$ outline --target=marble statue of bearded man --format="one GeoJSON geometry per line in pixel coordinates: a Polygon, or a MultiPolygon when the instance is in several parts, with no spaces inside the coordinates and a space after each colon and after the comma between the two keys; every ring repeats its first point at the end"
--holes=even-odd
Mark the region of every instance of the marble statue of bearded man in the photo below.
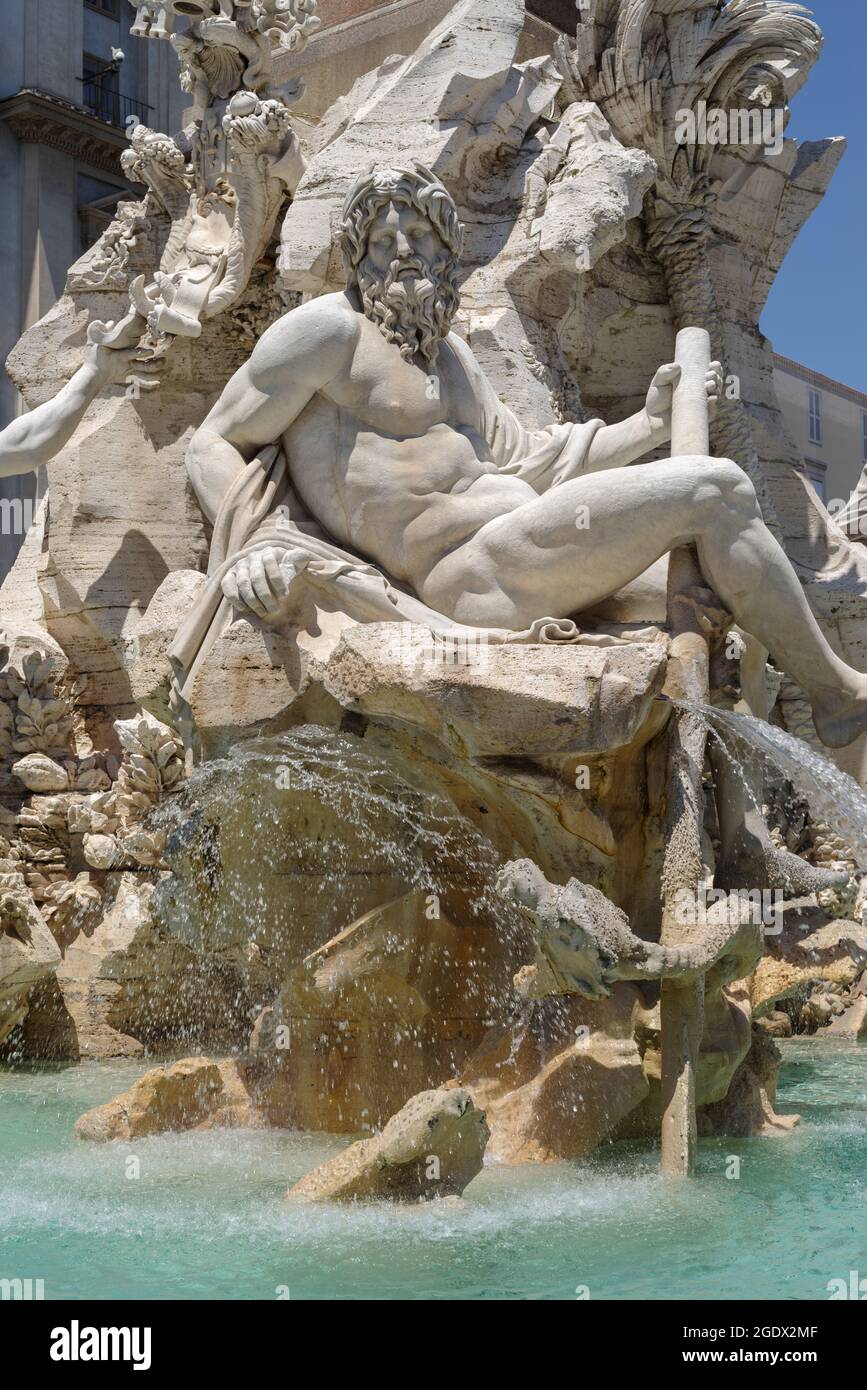
{"type": "MultiPolygon", "coordinates": [[[[240,611],[274,625],[297,623],[300,595],[318,591],[317,605],[357,621],[414,621],[438,630],[483,629],[493,641],[564,639],[577,634],[573,618],[620,590],[673,548],[694,542],[705,578],[742,628],[764,645],[810,699],[818,733],[829,746],[843,746],[867,728],[867,678],[836,657],[820,630],[786,554],[764,524],[751,482],[736,462],[702,455],[637,463],[669,442],[675,365],[659,368],[640,412],[612,426],[598,420],[527,430],[495,393],[468,346],[450,327],[457,305],[461,229],[453,198],[428,168],[373,169],[360,177],[346,199],[341,230],[348,286],[293,308],[267,331],[191,440],[187,466],[201,505],[214,527],[208,586],[176,639],[171,655],[182,686],[219,627],[240,611]]],[[[722,370],[714,363],[706,379],[710,409],[716,409],[722,370]]]]}

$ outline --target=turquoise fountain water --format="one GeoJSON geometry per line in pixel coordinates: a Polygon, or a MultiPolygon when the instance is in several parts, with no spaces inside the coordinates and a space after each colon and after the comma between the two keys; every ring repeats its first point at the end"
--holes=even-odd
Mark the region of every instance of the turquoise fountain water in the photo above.
{"type": "Polygon", "coordinates": [[[802,1123],[788,1138],[701,1140],[696,1181],[682,1184],[659,1177],[655,1145],[609,1145],[581,1164],[486,1167],[460,1204],[439,1203],[424,1207],[297,1208],[281,1200],[290,1182],[344,1145],[346,1139],[278,1131],[210,1131],[101,1146],[79,1143],[71,1130],[78,1114],[128,1086],[145,1067],[137,1062],[0,1073],[0,1277],[44,1278],[46,1298],[327,1299],[572,1299],[587,1285],[592,1299],[828,1298],[827,1282],[865,1268],[865,1212],[867,1201],[867,1045],[800,1038],[785,1042],[778,1109],[802,1114],[802,1123]],[[730,1154],[741,1158],[739,1179],[726,1178],[730,1154]],[[128,1177],[130,1155],[140,1160],[140,1177],[128,1177]]]}

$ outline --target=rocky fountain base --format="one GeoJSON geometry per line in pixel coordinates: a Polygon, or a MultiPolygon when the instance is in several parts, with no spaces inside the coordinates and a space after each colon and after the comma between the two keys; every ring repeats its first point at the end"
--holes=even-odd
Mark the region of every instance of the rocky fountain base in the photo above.
{"type": "MultiPolygon", "coordinates": [[[[166,1063],[78,1121],[82,1138],[131,1140],[179,1129],[273,1126],[367,1137],[297,1185],[296,1197],[455,1196],[478,1171],[483,1152],[505,1164],[580,1159],[609,1141],[658,1135],[679,1047],[678,1106],[706,1135],[782,1133],[792,1122],[775,1114],[776,1036],[823,1027],[854,1037],[864,1032],[867,947],[855,872],[865,858],[832,813],[853,791],[842,783],[812,812],[794,795],[789,766],[757,770],[757,749],[721,757],[705,703],[724,727],[736,703],[810,737],[803,693],[739,633],[677,537],[657,546],[654,566],[584,613],[471,643],[442,636],[443,617],[390,577],[365,505],[345,508],[353,551],[334,543],[334,522],[298,509],[289,466],[315,465],[346,424],[304,432],[305,411],[333,411],[334,368],[305,316],[286,383],[255,377],[275,398],[267,429],[208,412],[302,296],[329,353],[329,304],[367,341],[342,383],[377,439],[359,472],[402,440],[423,478],[449,448],[478,439],[469,468],[495,466],[543,492],[578,481],[605,427],[602,473],[670,450],[676,464],[700,454],[721,481],[720,510],[752,528],[787,583],[794,573],[769,543],[784,534],[830,644],[863,667],[865,557],[830,524],[785,442],[758,318],[781,258],[830,179],[840,148],[786,141],[781,155],[673,144],[674,116],[683,102],[755,98],[785,107],[818,56],[820,33],[801,13],[773,5],[582,5],[572,38],[518,62],[527,38],[522,0],[460,0],[408,55],[387,56],[311,124],[289,116],[303,89],[292,66],[317,24],[310,4],[224,3],[220,20],[189,18],[177,50],[194,107],[182,136],[135,128],[124,168],[148,189],[70,271],[66,295],[14,350],[9,372],[50,437],[51,497],[0,594],[0,621],[9,635],[0,670],[0,1044],[7,1062],[153,1057],[166,1063]],[[453,280],[458,412],[444,409],[432,353],[422,375],[343,293],[336,230],[359,286],[367,224],[358,172],[377,160],[389,192],[430,212],[453,280]],[[63,416],[61,390],[85,352],[106,377],[83,422],[63,416]],[[710,436],[707,385],[711,342],[739,393],[726,393],[710,436]],[[673,396],[653,375],[687,333],[696,350],[673,396]],[[133,343],[144,380],[127,389],[104,362],[133,343]],[[287,600],[276,622],[255,590],[267,569],[287,600]],[[675,920],[678,857],[693,894],[691,923],[675,920]],[[750,477],[767,530],[738,505],[747,483],[729,457],[750,477]],[[697,891],[718,881],[725,911],[714,919],[697,891]],[[292,395],[310,365],[320,368],[305,403],[292,395]],[[262,452],[231,453],[242,436],[262,452]],[[675,546],[666,604],[666,547],[675,546]]],[[[626,569],[643,517],[626,492],[606,545],[626,569]]],[[[158,6],[139,4],[137,33],[168,37],[158,6]]],[[[582,566],[596,540],[576,523],[568,538],[582,566]]]]}
{"type": "MultiPolygon", "coordinates": [[[[780,1005],[828,988],[853,992],[846,1018],[857,1022],[867,932],[808,904],[762,957],[762,926],[722,922],[683,959],[653,942],[663,831],[656,788],[664,775],[669,705],[658,698],[666,675],[666,637],[660,629],[606,634],[566,647],[485,648],[474,665],[405,660],[422,634],[407,632],[392,659],[374,626],[347,629],[325,660],[311,655],[302,682],[265,650],[259,628],[235,622],[200,678],[200,690],[225,689],[257,659],[256,703],[230,728],[221,697],[213,755],[149,805],[146,831],[166,863],[104,870],[109,910],[96,925],[73,923],[56,978],[21,984],[24,1018],[7,1031],[7,1055],[56,1058],[167,1055],[202,1046],[213,1054],[158,1066],[116,1099],[81,1117],[76,1131],[85,1140],[126,1140],[178,1129],[273,1126],[374,1136],[298,1185],[298,1196],[421,1198],[460,1192],[486,1154],[507,1164],[581,1158],[609,1139],[656,1136],[660,1121],[659,981],[670,971],[699,971],[705,982],[705,1014],[695,1083],[701,1133],[782,1133],[795,1121],[773,1113],[780,1005]]],[[[54,792],[54,816],[66,814],[69,854],[93,855],[107,836],[76,828],[94,824],[104,792],[54,792]]],[[[165,771],[174,746],[151,715],[145,728],[165,771]]],[[[209,729],[203,694],[197,720],[209,729]]]]}

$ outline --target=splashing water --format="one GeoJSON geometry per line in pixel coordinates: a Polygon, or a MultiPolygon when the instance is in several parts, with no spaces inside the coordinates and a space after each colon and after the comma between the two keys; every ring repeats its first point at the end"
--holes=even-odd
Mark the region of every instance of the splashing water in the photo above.
{"type": "MultiPolygon", "coordinates": [[[[254,862],[265,877],[305,865],[313,894],[339,884],[345,920],[350,921],[362,898],[350,880],[382,873],[400,884],[401,891],[434,894],[457,887],[466,888],[472,911],[494,910],[500,918],[503,906],[492,885],[501,861],[493,845],[446,797],[417,786],[411,769],[390,756],[388,763],[366,748],[358,738],[315,725],[306,725],[281,735],[236,745],[226,757],[207,761],[195,770],[178,795],[162,804],[159,823],[169,831],[168,858],[209,819],[223,826],[233,822],[241,847],[248,851],[244,867],[254,862]],[[287,843],[287,825],[293,830],[287,843]]],[[[231,875],[231,864],[224,855],[220,872],[231,875]]]]}
{"type": "MultiPolygon", "coordinates": [[[[366,914],[412,895],[422,895],[421,911],[432,920],[442,917],[453,928],[478,927],[478,951],[467,958],[462,1003],[472,1016],[507,1023],[514,1009],[511,975],[532,956],[526,924],[497,894],[494,884],[502,857],[480,829],[443,793],[421,785],[414,766],[352,735],[307,724],[278,736],[238,744],[227,756],[201,764],[175,796],[162,804],[156,816],[168,835],[166,856],[174,872],[154,893],[154,913],[164,929],[202,958],[220,960],[239,982],[231,1005],[239,1036],[248,1031],[261,1008],[272,1003],[291,969],[366,914]]],[[[443,981],[456,975],[458,956],[444,939],[438,948],[443,981]]],[[[393,930],[383,928],[382,948],[399,952],[406,939],[398,912],[393,930]]]]}
{"type": "Polygon", "coordinates": [[[673,705],[700,716],[737,763],[737,745],[745,746],[784,775],[798,794],[809,806],[814,819],[828,825],[850,847],[858,869],[867,872],[867,794],[853,778],[800,738],[754,716],[722,710],[713,707],[672,700],[673,705]]]}

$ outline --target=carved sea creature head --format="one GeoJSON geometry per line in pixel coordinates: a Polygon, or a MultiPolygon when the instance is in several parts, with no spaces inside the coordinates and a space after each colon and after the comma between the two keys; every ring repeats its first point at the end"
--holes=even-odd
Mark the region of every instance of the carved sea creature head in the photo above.
{"type": "Polygon", "coordinates": [[[511,901],[520,909],[536,911],[544,900],[546,893],[550,893],[550,887],[541,869],[529,858],[507,862],[499,871],[495,883],[496,891],[504,898],[511,901]]]}
{"type": "Polygon", "coordinates": [[[394,342],[407,360],[419,353],[431,363],[435,362],[440,340],[446,336],[459,303],[458,282],[462,229],[455,204],[444,185],[422,163],[410,168],[373,168],[358,178],[347,196],[341,219],[341,242],[349,288],[357,288],[365,315],[376,324],[387,341],[394,342]]]}
{"type": "Polygon", "coordinates": [[[576,922],[562,921],[543,933],[537,944],[538,959],[547,964],[559,986],[559,991],[565,994],[577,994],[596,1001],[606,998],[611,994],[609,974],[612,963],[610,957],[600,949],[592,935],[576,922]]]}
{"type": "Polygon", "coordinates": [[[540,997],[547,993],[578,994],[591,999],[602,999],[610,994],[610,973],[615,962],[609,954],[598,945],[592,930],[592,918],[579,899],[572,899],[571,908],[585,920],[563,918],[559,905],[559,891],[547,881],[541,869],[530,858],[509,862],[500,869],[495,883],[496,891],[515,906],[533,924],[536,950],[535,969],[538,981],[529,981],[530,997],[540,997]]]}

